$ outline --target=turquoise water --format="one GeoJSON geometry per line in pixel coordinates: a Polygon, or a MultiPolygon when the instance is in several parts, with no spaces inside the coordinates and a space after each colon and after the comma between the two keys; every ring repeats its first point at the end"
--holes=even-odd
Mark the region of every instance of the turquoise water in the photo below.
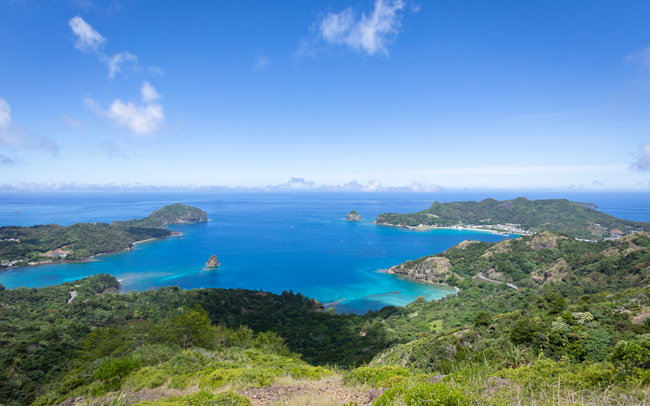
{"type": "MultiPolygon", "coordinates": [[[[259,289],[276,293],[292,290],[324,302],[338,302],[338,311],[362,313],[388,305],[406,305],[421,295],[430,300],[454,293],[451,288],[413,282],[384,272],[386,268],[409,259],[440,252],[466,239],[496,241],[505,237],[487,233],[453,230],[419,232],[371,224],[377,214],[385,212],[409,212],[425,209],[435,200],[446,201],[484,198],[479,194],[370,194],[264,193],[216,194],[178,193],[8,194],[0,202],[0,225],[27,225],[54,223],[67,225],[77,222],[109,221],[143,217],[165,204],[181,202],[202,208],[209,214],[210,222],[173,226],[169,228],[181,232],[183,236],[139,244],[133,251],[100,256],[93,261],[28,267],[0,272],[0,282],[9,288],[21,286],[40,287],[74,280],[97,273],[110,273],[120,280],[122,291],[143,290],[173,285],[186,289],[211,287],[259,289]],[[354,208],[365,218],[361,223],[349,223],[343,217],[354,208]],[[217,270],[206,269],[204,265],[211,254],[217,254],[221,265],[217,270]]],[[[580,196],[605,205],[612,214],[641,221],[650,214],[645,203],[647,195],[627,196],[625,204],[614,204],[614,199],[604,196],[580,196]]],[[[483,193],[498,198],[517,197],[504,194],[483,193]]]]}

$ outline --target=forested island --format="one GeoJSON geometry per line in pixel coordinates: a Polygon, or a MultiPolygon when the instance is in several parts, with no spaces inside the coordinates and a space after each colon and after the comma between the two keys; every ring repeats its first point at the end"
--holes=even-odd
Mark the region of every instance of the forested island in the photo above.
{"type": "Polygon", "coordinates": [[[110,224],[104,223],[78,223],[67,227],[53,224],[28,227],[12,226],[0,227],[0,269],[53,262],[86,260],[96,255],[116,252],[132,249],[135,242],[168,237],[173,233],[164,227],[170,224],[207,221],[207,214],[200,209],[178,203],[156,210],[147,218],[124,221],[117,221],[110,224]]]}
{"type": "Polygon", "coordinates": [[[0,405],[105,404],[120,405],[247,405],[278,404],[303,405],[316,398],[324,404],[368,405],[603,404],[641,405],[650,395],[650,234],[641,231],[613,241],[584,242],[559,234],[545,233],[492,243],[466,241],[442,253],[403,264],[404,272],[418,268],[425,276],[430,265],[446,269],[431,278],[460,287],[460,293],[435,302],[419,299],[405,307],[388,307],[362,315],[340,315],[322,310],[318,302],[287,291],[279,295],[260,291],[212,289],[181,290],[172,286],[144,292],[116,293],[120,284],[109,274],[40,289],[0,289],[0,372],[0,405]]]}
{"type": "Polygon", "coordinates": [[[595,210],[593,204],[572,202],[564,199],[531,200],[521,197],[512,200],[500,201],[488,199],[478,202],[473,201],[444,203],[434,202],[430,208],[416,213],[405,214],[389,213],[379,215],[376,220],[377,224],[391,225],[415,228],[444,227],[456,227],[481,229],[518,234],[530,234],[545,231],[564,234],[576,238],[591,240],[615,239],[636,231],[650,231],[650,224],[620,219],[595,210]]]}

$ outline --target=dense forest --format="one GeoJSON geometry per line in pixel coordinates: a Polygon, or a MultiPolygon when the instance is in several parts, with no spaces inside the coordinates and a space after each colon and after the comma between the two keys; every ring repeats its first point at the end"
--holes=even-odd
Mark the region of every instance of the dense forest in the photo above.
{"type": "MultiPolygon", "coordinates": [[[[462,226],[470,226],[490,228],[515,224],[522,230],[530,233],[545,231],[564,234],[576,238],[596,240],[628,234],[634,231],[650,231],[650,224],[620,219],[595,210],[588,204],[572,202],[564,199],[530,200],[521,197],[512,200],[502,201],[488,199],[478,202],[471,201],[442,203],[434,202],[430,208],[416,213],[406,214],[388,213],[379,215],[376,220],[377,224],[408,226],[412,227],[421,225],[441,227],[462,226]]],[[[497,228],[513,232],[506,227],[497,228]]]]}
{"type": "Polygon", "coordinates": [[[111,276],[99,275],[49,288],[0,290],[0,371],[4,371],[0,391],[0,405],[55,405],[72,398],[86,404],[199,405],[251,405],[251,391],[287,387],[302,382],[330,382],[338,378],[348,390],[365,394],[353,404],[399,405],[550,404],[641,404],[650,394],[650,234],[639,232],[615,241],[588,243],[549,233],[492,243],[462,243],[438,255],[450,261],[449,282],[461,288],[460,294],[433,302],[420,299],[405,307],[389,307],[362,315],[337,315],[331,310],[323,312],[317,302],[289,291],[279,295],[260,291],[211,289],[183,290],[171,287],[146,292],[116,293],[118,282],[111,276]],[[476,277],[489,271],[496,284],[476,277]],[[518,290],[499,282],[515,281],[518,290]]]}
{"type": "Polygon", "coordinates": [[[118,252],[132,248],[134,242],[150,239],[168,237],[172,232],[161,227],[171,224],[193,221],[207,221],[207,214],[200,209],[180,204],[175,204],[161,208],[145,219],[122,222],[104,223],[79,223],[66,227],[53,224],[28,227],[12,226],[0,227],[0,268],[25,266],[39,263],[66,260],[84,260],[98,254],[118,252]]]}

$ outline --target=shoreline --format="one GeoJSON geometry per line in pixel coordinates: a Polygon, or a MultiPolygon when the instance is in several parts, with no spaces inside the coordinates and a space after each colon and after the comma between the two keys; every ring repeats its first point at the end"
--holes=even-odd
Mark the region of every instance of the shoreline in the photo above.
{"type": "Polygon", "coordinates": [[[443,226],[445,227],[431,225],[411,226],[398,224],[380,223],[372,222],[376,225],[394,227],[420,232],[423,232],[437,230],[458,230],[485,233],[496,235],[507,236],[516,235],[520,236],[523,235],[532,235],[533,233],[528,234],[516,233],[503,230],[503,231],[496,230],[492,229],[487,229],[470,227],[458,226],[443,226]]]}
{"type": "Polygon", "coordinates": [[[11,266],[0,269],[0,272],[16,269],[34,267],[44,265],[49,265],[66,263],[77,263],[94,262],[96,257],[113,254],[122,253],[129,251],[132,251],[137,244],[149,242],[166,239],[175,236],[179,236],[183,234],[180,232],[173,232],[169,236],[158,238],[153,238],[132,242],[130,246],[124,249],[116,251],[110,252],[99,253],[91,256],[87,258],[76,260],[68,260],[64,259],[56,260],[48,260],[36,263],[28,263],[27,265],[19,266],[11,266]]]}
{"type": "Polygon", "coordinates": [[[412,276],[397,273],[393,272],[389,272],[390,267],[389,269],[383,269],[379,271],[389,275],[393,275],[399,278],[405,279],[410,282],[423,284],[433,286],[443,287],[455,290],[457,295],[461,290],[461,289],[455,286],[450,285],[445,283],[433,282],[412,277],[412,276]]]}

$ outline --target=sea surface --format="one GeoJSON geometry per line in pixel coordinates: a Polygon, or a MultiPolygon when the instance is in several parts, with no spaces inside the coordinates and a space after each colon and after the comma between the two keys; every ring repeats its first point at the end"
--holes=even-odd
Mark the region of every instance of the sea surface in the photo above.
{"type": "Polygon", "coordinates": [[[600,211],[619,217],[639,221],[650,221],[650,193],[543,192],[539,191],[464,191],[426,194],[406,193],[319,193],[315,192],[247,193],[156,192],[34,193],[3,192],[0,196],[0,225],[72,224],[79,222],[106,222],[144,217],[164,205],[180,202],[201,208],[208,213],[210,222],[169,226],[173,230],[182,232],[182,236],[138,244],[133,251],[99,256],[88,262],[54,264],[0,271],[0,282],[9,288],[49,286],[99,273],[109,273],[119,279],[123,291],[155,289],[166,286],[178,286],[184,289],[213,287],[254,289],[280,293],[284,291],[300,292],[324,303],[337,303],[337,312],[363,313],[389,305],[406,305],[422,295],[428,300],[440,298],[455,292],[452,288],[416,282],[384,273],[386,269],[407,260],[440,252],[466,239],[494,242],[508,237],[488,233],[459,230],[436,230],[421,232],[372,224],[378,214],[388,212],[412,212],[426,209],[434,201],[480,200],[489,197],[500,200],[523,196],[533,199],[561,198],[598,204],[600,211]],[[363,221],[355,223],[345,221],[345,215],[354,208],[363,216],[363,221]],[[217,269],[206,269],[205,264],[211,254],[216,254],[221,264],[217,269]]]}

